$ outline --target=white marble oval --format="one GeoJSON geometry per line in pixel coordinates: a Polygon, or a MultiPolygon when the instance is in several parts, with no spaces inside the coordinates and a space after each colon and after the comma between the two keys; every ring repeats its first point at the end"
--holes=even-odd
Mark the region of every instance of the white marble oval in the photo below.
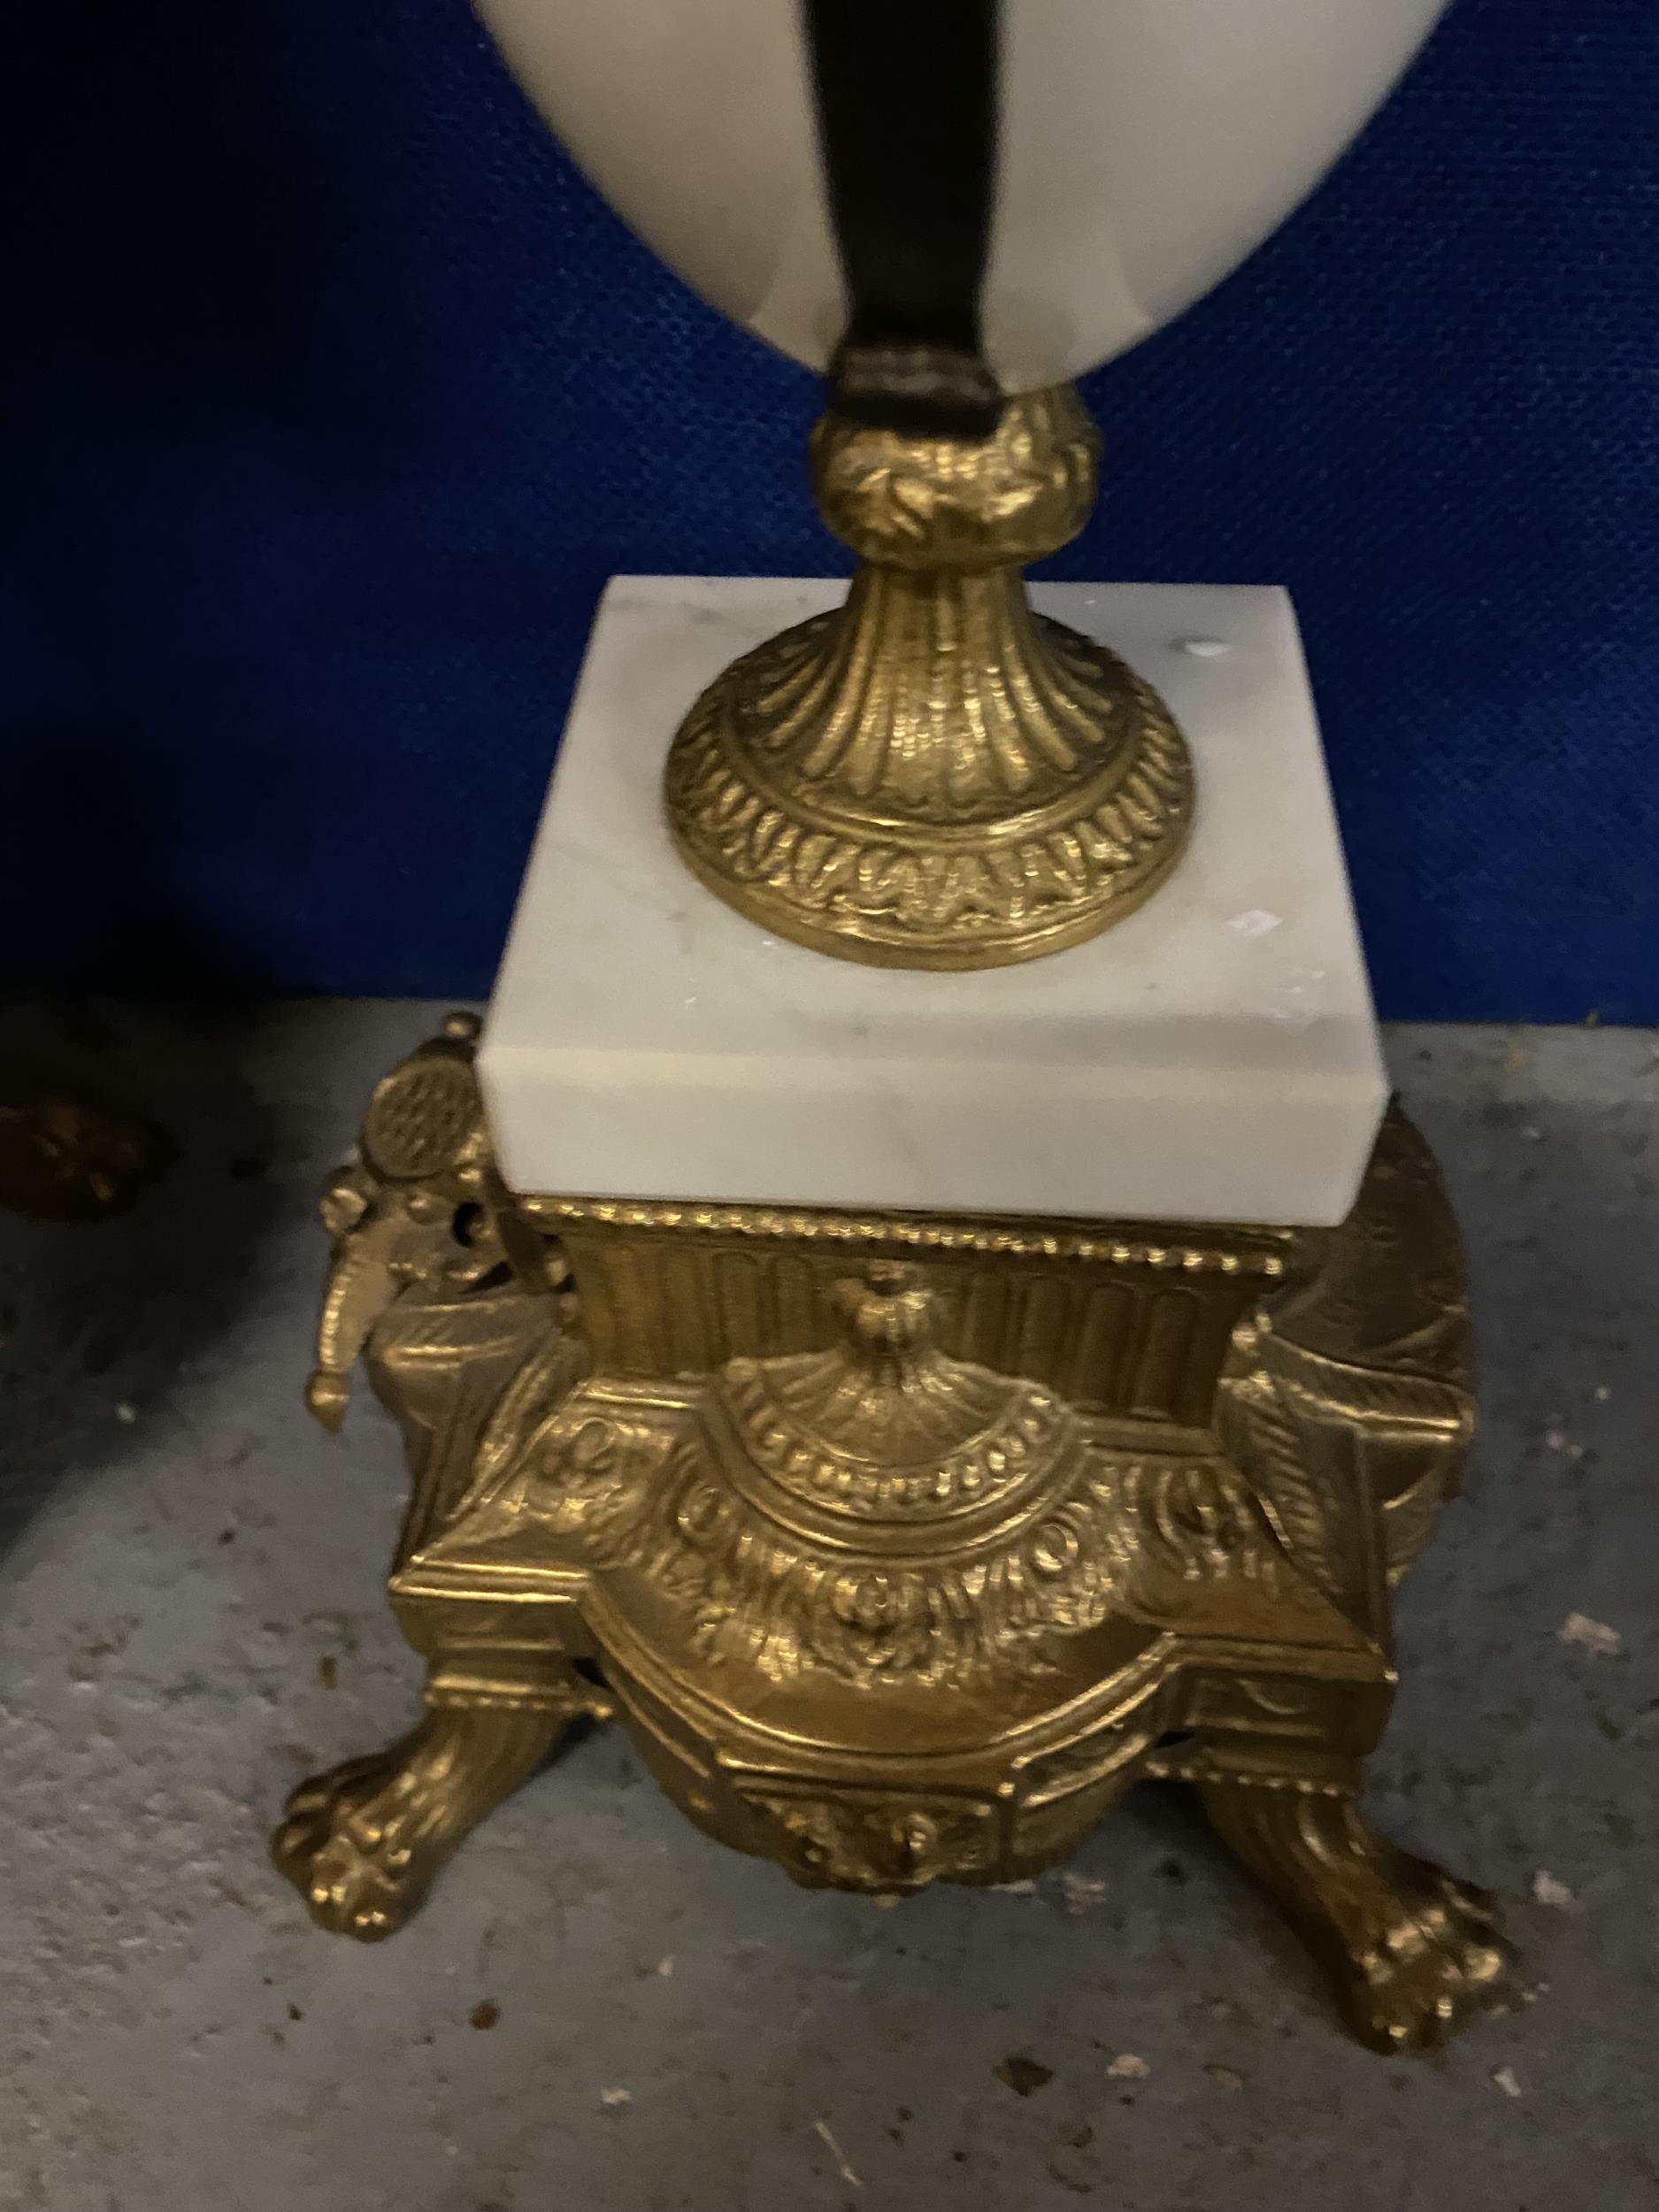
{"type": "MultiPolygon", "coordinates": [[[[1148,335],[1231,272],[1306,196],[1382,99],[1444,6],[1446,0],[1003,0],[1003,56],[996,217],[983,308],[987,355],[1010,391],[1080,374],[1148,335]]],[[[809,365],[822,367],[845,322],[844,295],[827,218],[799,11],[791,0],[474,0],[511,66],[588,175],[629,224],[695,288],[738,322],[809,365]]]]}

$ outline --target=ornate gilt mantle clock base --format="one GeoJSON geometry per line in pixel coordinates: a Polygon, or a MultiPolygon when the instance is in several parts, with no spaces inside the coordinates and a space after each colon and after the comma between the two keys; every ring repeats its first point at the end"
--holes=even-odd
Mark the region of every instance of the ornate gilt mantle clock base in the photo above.
{"type": "Polygon", "coordinates": [[[1329,1969],[1354,2030],[1384,2050],[1434,2042],[1499,1990],[1505,1954],[1479,1895],[1377,1836],[1358,1809],[1363,1770],[1394,1698],[1389,1598],[1455,1481],[1472,1424],[1458,1240],[1430,1156],[1403,1118],[1389,1117],[1355,1212],[1335,1232],[888,1214],[509,1196],[495,1176],[472,1065],[474,1024],[461,1017],[382,1082],[325,1213],[336,1243],[309,1402],[334,1427],[358,1356],[406,1435],[415,1483],[389,1587],[402,1627],[429,1665],[425,1718],[403,1740],[297,1790],[273,1849],[323,1926],[372,1940],[398,1928],[456,1846],[584,1713],[624,1724],[664,1788],[707,1832],[814,1885],[904,1893],[935,1880],[1002,1883],[1051,1867],[1140,1778],[1194,1784],[1220,1834],[1277,1899],[1329,1969]]]}

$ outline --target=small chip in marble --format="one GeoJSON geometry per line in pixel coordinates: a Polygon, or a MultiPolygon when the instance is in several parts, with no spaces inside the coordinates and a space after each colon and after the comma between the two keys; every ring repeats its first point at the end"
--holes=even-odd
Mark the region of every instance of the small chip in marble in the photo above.
{"type": "Polygon", "coordinates": [[[1533,1897],[1541,1904],[1560,1909],[1570,1908],[1574,1901],[1574,1893],[1569,1886],[1548,1871],[1540,1869],[1534,1875],[1532,1886],[1533,1897]]]}
{"type": "Polygon", "coordinates": [[[1492,2080],[1509,2097],[1518,2100],[1523,2094],[1522,2087],[1512,2067],[1505,2066],[1494,2070],[1492,2080]]]}
{"type": "Polygon", "coordinates": [[[660,1978],[671,1978],[675,1971],[676,1959],[674,1955],[666,1955],[658,1962],[655,1971],[660,1978]]]}
{"type": "Polygon", "coordinates": [[[1151,2070],[1148,2062],[1143,2057],[1133,2053],[1124,2053],[1114,2058],[1105,2069],[1109,2078],[1123,2080],[1144,2080],[1149,2078],[1151,2070]]]}
{"type": "Polygon", "coordinates": [[[1247,939],[1256,939],[1264,936],[1280,926],[1283,918],[1264,909],[1251,909],[1239,912],[1229,918],[1227,927],[1234,933],[1247,939]]]}
{"type": "Polygon", "coordinates": [[[1220,2087],[1229,2092],[1241,2091],[1245,2085],[1244,2077],[1235,2070],[1221,2064],[1211,2063],[1205,2066],[1206,2075],[1220,2087]]]}
{"type": "Polygon", "coordinates": [[[1571,1612],[1558,1632],[1559,1640],[1598,1656],[1617,1656],[1624,1651],[1624,1637],[1616,1629],[1581,1612],[1571,1612]]]}
{"type": "Polygon", "coordinates": [[[624,2087],[604,2087],[598,2092],[601,2104],[609,2108],[617,2108],[627,2105],[632,2101],[632,2092],[624,2087]]]}

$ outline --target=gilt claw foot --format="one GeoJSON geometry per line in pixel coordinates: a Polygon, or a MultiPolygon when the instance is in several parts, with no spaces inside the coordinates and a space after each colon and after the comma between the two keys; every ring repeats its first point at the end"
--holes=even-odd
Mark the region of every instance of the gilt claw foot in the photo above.
{"type": "Polygon", "coordinates": [[[1345,2008],[1357,2033],[1374,2047],[1388,2051],[1438,2047],[1471,2019],[1501,2002],[1511,1973],[1511,1956],[1482,1893],[1418,1862],[1409,1862],[1423,1878],[1402,1880],[1394,1891],[1393,1912],[1378,1925],[1375,1940],[1352,1955],[1352,1965],[1343,1972],[1345,2008]]]}
{"type": "Polygon", "coordinates": [[[1223,1780],[1203,1786],[1205,1806],[1220,1834],[1278,1901],[1331,1976],[1353,2032],[1375,2049],[1393,2053],[1438,2047],[1471,2019],[1502,2004],[1511,1987],[1512,1956],[1483,1893],[1394,1846],[1367,1825],[1351,1796],[1223,1780]]]}
{"type": "Polygon", "coordinates": [[[398,1931],[420,1902],[436,1875],[470,1831],[535,1770],[569,1722],[568,1710],[521,1707],[513,1710],[449,1706],[433,1709],[411,1734],[380,1754],[351,1761],[303,1784],[292,1793],[271,1845],[274,1863],[301,1892],[319,1925],[364,1941],[378,1941],[398,1931]]]}

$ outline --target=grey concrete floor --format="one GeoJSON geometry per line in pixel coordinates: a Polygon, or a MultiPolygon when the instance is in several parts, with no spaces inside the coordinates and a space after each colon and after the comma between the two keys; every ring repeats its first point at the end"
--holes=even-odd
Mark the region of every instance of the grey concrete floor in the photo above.
{"type": "Polygon", "coordinates": [[[1527,1962],[1532,2000],[1432,2060],[1381,2060],[1345,2039],[1294,1941],[1172,1793],[1141,1792],[1032,1897],[942,1889],[896,1908],[795,1887],[700,1837],[658,1795],[619,1735],[595,1733],[532,1784],[470,1843],[411,1928],[373,1950],[317,1932],[265,1862],[265,1833],[296,1778],[398,1732],[413,1710],[418,1676],[380,1597],[403,1484],[390,1427],[365,1404],[335,1442],[308,1424],[298,1400],[323,1248],[312,1202],[373,1079],[428,1026],[430,1009],[387,1003],[274,1008],[211,1018],[125,1009],[6,1024],[12,1056],[156,1112],[184,1145],[181,1163],[128,1220],[91,1228],[0,1226],[5,1343],[0,1582],[0,2203],[64,2212],[779,2212],[779,2207],[1045,2211],[1088,2198],[1122,2212],[1341,2207],[1344,2212],[1626,2212],[1659,2203],[1659,1905],[1656,1901],[1659,1041],[1650,1033],[1402,1030],[1390,1040],[1398,1081],[1444,1160],[1471,1248],[1484,1353],[1484,1430],[1473,1478],[1403,1598],[1404,1694],[1375,1775],[1375,1810],[1404,1839],[1496,1890],[1527,1962]],[[1558,1634],[1575,1612],[1615,1630],[1622,1650],[1601,1656],[1558,1634]],[[996,2072],[1015,2054],[1052,2071],[1025,2097],[996,2072]],[[1143,2079],[1108,2075],[1120,2054],[1145,2061],[1143,2079]]]}

